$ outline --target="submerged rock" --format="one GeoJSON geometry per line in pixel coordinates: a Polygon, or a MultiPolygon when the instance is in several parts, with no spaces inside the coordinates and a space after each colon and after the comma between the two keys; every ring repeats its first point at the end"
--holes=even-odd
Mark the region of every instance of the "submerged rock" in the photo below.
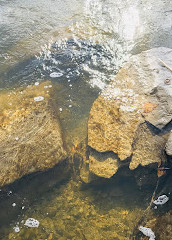
{"type": "Polygon", "coordinates": [[[46,82],[36,86],[29,86],[25,89],[2,93],[0,97],[0,186],[10,183],[26,174],[38,171],[43,171],[53,167],[53,166],[67,157],[67,153],[64,147],[60,125],[50,95],[52,90],[48,92],[43,87],[51,82],[46,82]],[[35,101],[35,98],[40,98],[41,95],[41,101],[35,101]]]}
{"type": "Polygon", "coordinates": [[[116,155],[112,153],[106,153],[102,155],[101,153],[95,151],[91,151],[90,157],[89,158],[90,162],[89,166],[89,170],[92,172],[96,175],[102,177],[109,178],[113,176],[116,172],[118,169],[118,159],[116,155]]]}
{"type": "MultiPolygon", "coordinates": [[[[166,136],[158,136],[158,128],[160,132],[172,119],[172,99],[171,70],[170,70],[172,54],[172,49],[164,48],[156,48],[141,53],[137,55],[132,56],[129,62],[125,64],[123,68],[119,72],[111,83],[100,95],[93,104],[90,113],[88,123],[88,145],[93,149],[102,154],[110,151],[117,155],[121,161],[131,158],[130,167],[132,170],[136,168],[140,165],[144,166],[153,163],[157,163],[161,161],[161,152],[164,148],[166,140],[166,136]],[[152,131],[145,125],[147,121],[157,132],[152,131]]],[[[117,170],[118,169],[114,168],[114,175],[117,170]]],[[[93,171],[93,167],[91,170],[91,163],[90,170],[93,171]]],[[[90,161],[93,159],[90,156],[90,161]]],[[[101,163],[98,167],[101,168],[101,163]]],[[[96,170],[94,172],[96,175],[96,170]]]]}

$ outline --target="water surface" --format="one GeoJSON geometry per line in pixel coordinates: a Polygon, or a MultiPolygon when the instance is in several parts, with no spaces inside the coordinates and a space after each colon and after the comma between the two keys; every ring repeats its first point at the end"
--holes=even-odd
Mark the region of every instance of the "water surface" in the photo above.
{"type": "MultiPolygon", "coordinates": [[[[39,0],[35,1],[29,0],[0,0],[0,91],[11,91],[15,89],[47,80],[51,80],[55,91],[53,98],[61,112],[60,118],[67,145],[71,147],[75,144],[85,139],[87,135],[87,119],[92,104],[99,94],[115,75],[123,64],[132,55],[153,47],[172,47],[172,6],[170,1],[164,0],[135,1],[129,0],[125,1],[103,0],[63,0],[39,0]]],[[[137,221],[150,201],[154,186],[150,186],[140,190],[132,176],[123,177],[119,174],[110,180],[100,180],[99,184],[85,185],[79,177],[75,168],[71,168],[64,178],[60,174],[60,170],[69,165],[65,163],[45,173],[28,176],[1,190],[0,239],[49,239],[57,239],[61,240],[70,239],[103,239],[128,239],[137,221]],[[31,229],[24,226],[24,222],[30,216],[40,221],[40,227],[31,229]],[[20,231],[16,232],[16,226],[20,231]]]]}

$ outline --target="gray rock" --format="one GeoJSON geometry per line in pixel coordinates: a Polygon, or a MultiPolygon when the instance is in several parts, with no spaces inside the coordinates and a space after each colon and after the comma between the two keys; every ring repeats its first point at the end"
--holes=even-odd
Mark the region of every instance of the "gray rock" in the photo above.
{"type": "Polygon", "coordinates": [[[172,131],[171,131],[167,142],[165,148],[166,153],[170,156],[172,156],[172,131]]]}

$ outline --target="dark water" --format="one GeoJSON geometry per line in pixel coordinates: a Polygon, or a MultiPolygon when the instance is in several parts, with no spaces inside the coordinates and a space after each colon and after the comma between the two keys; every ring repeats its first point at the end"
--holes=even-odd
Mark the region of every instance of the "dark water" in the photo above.
{"type": "MultiPolygon", "coordinates": [[[[126,1],[98,0],[88,1],[84,0],[66,1],[41,0],[37,1],[25,0],[8,1],[0,0],[0,89],[10,91],[21,86],[25,87],[30,84],[40,83],[47,80],[51,80],[55,91],[54,100],[62,111],[60,117],[63,131],[68,145],[70,146],[85,139],[87,135],[87,119],[92,104],[102,90],[114,77],[116,73],[131,54],[138,53],[146,49],[159,46],[172,47],[171,35],[172,17],[170,1],[126,1]],[[54,79],[53,73],[58,74],[54,79]]],[[[101,179],[91,184],[84,184],[79,177],[77,166],[72,166],[67,161],[45,173],[36,173],[25,177],[2,189],[0,193],[0,239],[45,239],[56,239],[60,240],[73,239],[103,239],[129,239],[133,229],[149,203],[156,184],[142,188],[138,187],[134,178],[128,173],[123,177],[120,171],[110,180],[101,179]],[[39,228],[27,228],[23,223],[30,217],[37,219],[40,223],[39,228]]]]}

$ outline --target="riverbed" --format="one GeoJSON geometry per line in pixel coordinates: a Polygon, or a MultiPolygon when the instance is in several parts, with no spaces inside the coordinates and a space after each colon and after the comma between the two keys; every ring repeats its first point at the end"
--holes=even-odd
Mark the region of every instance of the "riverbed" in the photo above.
{"type": "MultiPolygon", "coordinates": [[[[154,0],[136,1],[90,0],[57,1],[53,0],[40,0],[36,1],[28,0],[0,0],[0,88],[1,94],[5,91],[13,92],[19,88],[25,88],[29,85],[37,85],[50,80],[54,90],[53,100],[56,104],[60,112],[60,120],[64,137],[69,150],[73,155],[72,148],[79,143],[84,142],[87,137],[87,122],[90,109],[94,101],[115,76],[118,71],[128,59],[132,55],[154,47],[167,47],[172,48],[172,6],[170,1],[154,0]]],[[[101,179],[95,182],[87,184],[83,182],[78,173],[78,168],[70,158],[65,162],[46,172],[33,174],[26,176],[12,184],[1,189],[0,196],[1,211],[0,216],[0,239],[35,240],[55,239],[62,240],[73,239],[77,240],[94,239],[119,239],[124,240],[130,238],[134,228],[150,202],[155,186],[150,185],[142,188],[137,185],[134,178],[129,174],[124,177],[119,173],[110,179],[101,179]],[[39,220],[39,228],[28,228],[24,223],[29,217],[39,220]],[[66,174],[60,173],[66,167],[66,174]]]]}

